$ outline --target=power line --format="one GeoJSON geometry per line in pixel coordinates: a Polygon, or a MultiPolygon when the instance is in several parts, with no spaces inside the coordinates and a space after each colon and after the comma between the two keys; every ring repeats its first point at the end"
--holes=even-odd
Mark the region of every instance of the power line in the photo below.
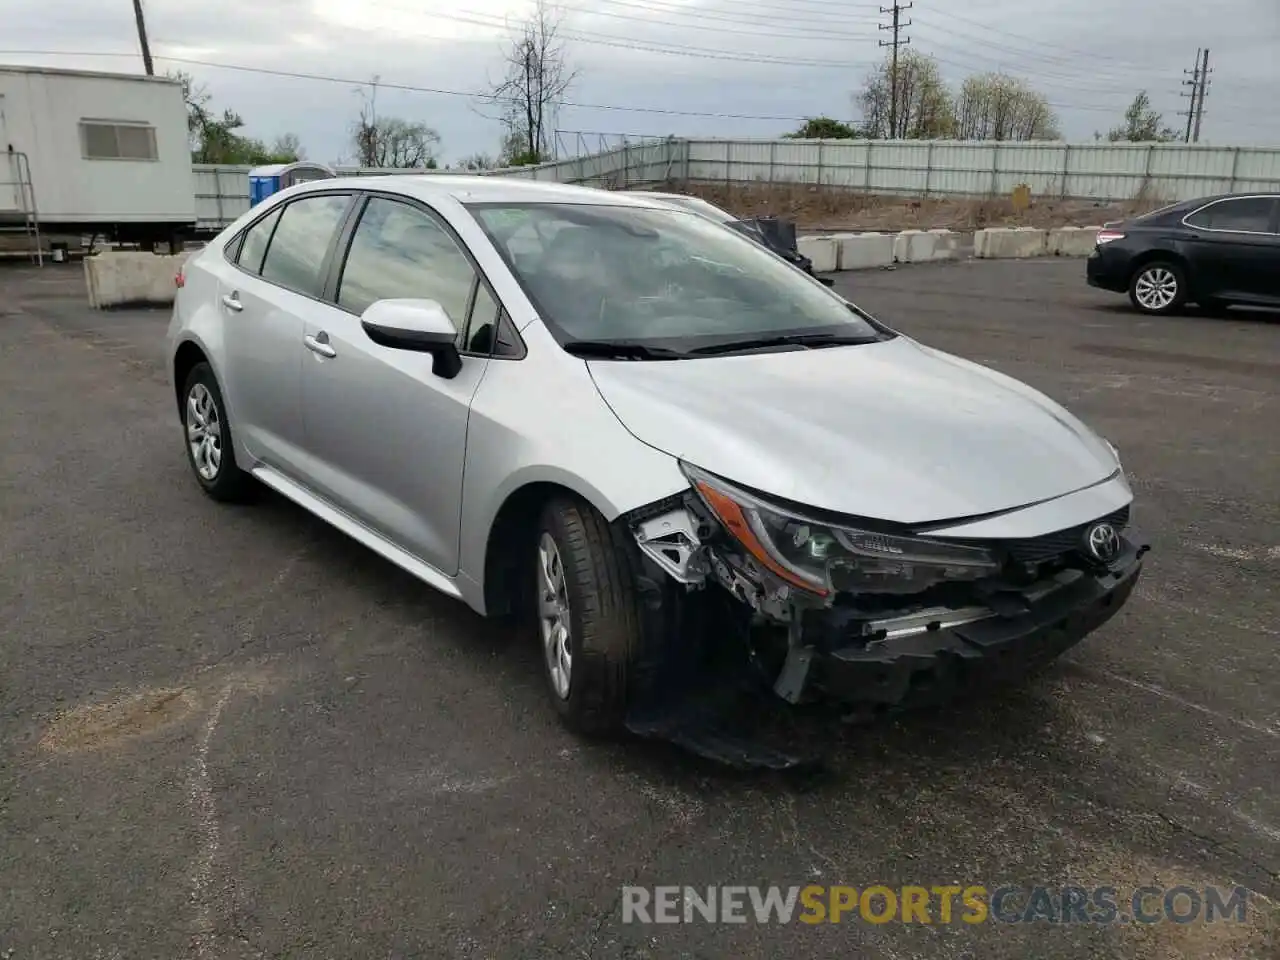
{"type": "MultiPolygon", "coordinates": [[[[730,13],[656,1],[638,2],[631,0],[596,0],[596,2],[629,9],[659,14],[663,19],[614,13],[593,8],[558,4],[559,9],[595,16],[604,16],[653,24],[737,33],[745,31],[727,29],[719,25],[724,23],[767,28],[767,34],[753,33],[758,36],[793,36],[798,39],[870,39],[871,33],[851,33],[819,26],[796,26],[794,17],[779,20],[779,16],[752,12],[750,8],[730,13]],[[669,17],[681,18],[697,23],[672,22],[669,17]],[[788,32],[778,33],[779,26],[788,32]]],[[[841,25],[856,24],[874,25],[877,21],[871,17],[845,17],[840,20],[841,25]]]]}
{"type": "Polygon", "coordinates": [[[898,132],[897,118],[899,93],[898,70],[899,47],[910,43],[910,37],[900,38],[900,30],[911,25],[911,21],[901,22],[900,17],[901,11],[913,8],[913,2],[908,2],[905,6],[895,0],[891,8],[880,7],[881,14],[891,13],[892,19],[890,25],[880,25],[881,30],[892,29],[892,41],[879,40],[879,47],[892,47],[890,81],[891,95],[889,136],[897,138],[898,132]]]}
{"type": "MultiPolygon", "coordinates": [[[[1118,84],[1143,84],[1151,73],[1151,68],[1134,67],[1128,76],[1112,68],[1105,71],[1090,70],[1089,76],[1095,80],[1105,82],[1094,86],[1080,84],[1079,59],[1067,60],[1028,50],[1013,51],[1007,43],[985,39],[978,35],[950,27],[936,26],[927,22],[914,26],[942,35],[942,40],[926,37],[932,46],[941,45],[943,49],[955,49],[952,42],[957,40],[967,45],[973,45],[999,51],[1000,56],[994,58],[998,70],[1003,63],[1016,64],[1020,61],[1031,61],[1027,70],[1034,70],[1038,83],[1045,84],[1052,78],[1075,90],[1090,90],[1101,93],[1113,92],[1118,84]]],[[[990,69],[990,64],[970,67],[981,72],[990,69]]],[[[985,60],[992,55],[975,52],[972,56],[985,60]]]]}
{"type": "MultiPolygon", "coordinates": [[[[568,28],[557,31],[563,39],[632,50],[702,59],[848,70],[848,61],[814,58],[787,58],[765,53],[747,51],[733,52],[721,49],[655,41],[639,41],[611,34],[568,28]]],[[[510,28],[511,24],[503,18],[480,14],[433,13],[432,18],[452,21],[491,28],[510,28]]],[[[390,3],[377,3],[378,7],[405,13],[418,13],[414,9],[390,3]]],[[[765,39],[765,34],[757,34],[765,39]]]]}
{"type": "Polygon", "coordinates": [[[976,26],[987,32],[1004,36],[1023,42],[1063,51],[1070,56],[1076,58],[1075,62],[1079,63],[1079,58],[1086,58],[1090,64],[1099,60],[1107,60],[1133,68],[1133,61],[1099,54],[1093,51],[1085,51],[1009,32],[975,20],[940,10],[933,10],[930,14],[976,26]]]}
{"type": "MultiPolygon", "coordinates": [[[[163,62],[294,79],[334,83],[350,86],[368,86],[369,80],[232,64],[189,58],[160,55],[154,58],[163,62]]],[[[565,100],[562,105],[568,107],[663,115],[725,119],[801,122],[808,118],[796,116],[762,115],[682,110],[650,107],[638,107],[565,100]]],[[[381,89],[478,99],[496,102],[506,99],[489,93],[456,90],[390,82],[379,79],[377,85],[381,89]]],[[[91,56],[132,56],[132,54],[87,52],[0,50],[0,54],[91,56]]]]}
{"type": "MultiPolygon", "coordinates": [[[[234,64],[184,57],[158,55],[153,58],[163,62],[284,78],[344,84],[355,87],[368,85],[368,78],[351,78],[234,64]]],[[[563,101],[562,105],[567,107],[660,115],[787,122],[803,122],[811,117],[730,113],[591,103],[578,101],[563,101]]],[[[393,83],[379,80],[379,87],[385,89],[495,101],[504,100],[489,93],[393,83]]],[[[81,58],[100,57],[117,57],[132,58],[137,54],[114,51],[77,51],[34,49],[0,49],[0,56],[65,56],[81,58]]],[[[1048,106],[1065,109],[1114,113],[1116,108],[1112,106],[1047,101],[1048,106]]],[[[841,64],[846,70],[851,64],[841,64]]],[[[851,66],[870,66],[864,63],[851,66]]]]}

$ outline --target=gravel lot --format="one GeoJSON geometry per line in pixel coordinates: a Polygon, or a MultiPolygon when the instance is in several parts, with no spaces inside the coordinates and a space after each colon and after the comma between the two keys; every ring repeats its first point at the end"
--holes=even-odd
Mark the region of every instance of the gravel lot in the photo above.
{"type": "Polygon", "coordinates": [[[1035,682],[971,706],[833,734],[839,748],[829,777],[803,786],[778,776],[728,774],[659,744],[584,744],[561,729],[544,703],[534,644],[487,625],[276,496],[250,508],[222,508],[203,497],[188,474],[159,352],[167,312],[86,310],[77,267],[0,268],[0,772],[0,957],[26,958],[336,957],[689,958],[696,957],[1072,958],[1267,957],[1280,955],[1273,902],[1280,898],[1280,592],[1279,317],[1143,319],[1084,284],[1081,262],[965,262],[852,275],[838,281],[859,303],[916,337],[1029,381],[1080,414],[1118,444],[1139,498],[1135,514],[1155,544],[1139,593],[1118,617],[1035,682]],[[1108,886],[1242,884],[1254,892],[1245,924],[1063,925],[623,925],[621,884],[808,884],[1075,884],[1108,886]]]}

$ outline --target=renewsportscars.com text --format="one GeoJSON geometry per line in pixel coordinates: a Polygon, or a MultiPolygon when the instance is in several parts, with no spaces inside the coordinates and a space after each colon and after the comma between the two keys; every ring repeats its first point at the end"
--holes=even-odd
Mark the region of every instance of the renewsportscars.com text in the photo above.
{"type": "Polygon", "coordinates": [[[624,923],[659,924],[704,923],[819,924],[847,922],[940,924],[1027,923],[1141,923],[1243,922],[1246,918],[1248,889],[1145,886],[1123,891],[1111,886],[1000,886],[972,885],[896,886],[874,885],[865,887],[808,885],[802,886],[622,887],[622,918],[624,923]]]}

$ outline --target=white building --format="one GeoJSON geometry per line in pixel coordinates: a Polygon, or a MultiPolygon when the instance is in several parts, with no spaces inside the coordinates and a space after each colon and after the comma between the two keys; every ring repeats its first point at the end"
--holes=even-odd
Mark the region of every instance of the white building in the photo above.
{"type": "Polygon", "coordinates": [[[22,233],[37,223],[42,234],[92,234],[124,242],[162,241],[192,228],[196,217],[186,109],[180,83],[166,78],[17,66],[0,66],[0,227],[22,233]]]}

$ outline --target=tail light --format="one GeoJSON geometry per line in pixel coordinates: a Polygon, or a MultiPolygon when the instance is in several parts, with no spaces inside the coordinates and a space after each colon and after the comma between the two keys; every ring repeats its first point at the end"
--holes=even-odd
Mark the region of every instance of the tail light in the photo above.
{"type": "Polygon", "coordinates": [[[1098,232],[1096,241],[1097,245],[1101,246],[1107,243],[1124,238],[1125,234],[1119,231],[1105,229],[1098,232]]]}
{"type": "Polygon", "coordinates": [[[175,287],[179,289],[183,288],[185,284],[185,276],[182,268],[179,268],[174,278],[175,287]]]}

